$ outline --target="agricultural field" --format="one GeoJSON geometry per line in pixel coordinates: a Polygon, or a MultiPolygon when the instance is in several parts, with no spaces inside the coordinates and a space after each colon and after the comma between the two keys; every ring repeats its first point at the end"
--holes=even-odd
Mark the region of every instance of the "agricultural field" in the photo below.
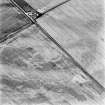
{"type": "Polygon", "coordinates": [[[105,45],[104,26],[104,0],[88,0],[87,1],[83,0],[24,0],[4,0],[0,2],[0,39],[0,100],[0,104],[3,105],[104,105],[105,99],[105,50],[104,43],[105,45]],[[38,14],[34,13],[33,15],[34,10],[42,14],[37,17],[38,14]],[[33,8],[31,15],[31,7],[33,8]],[[25,4],[26,1],[29,4],[25,4]],[[30,9],[28,8],[30,4],[30,9]]]}

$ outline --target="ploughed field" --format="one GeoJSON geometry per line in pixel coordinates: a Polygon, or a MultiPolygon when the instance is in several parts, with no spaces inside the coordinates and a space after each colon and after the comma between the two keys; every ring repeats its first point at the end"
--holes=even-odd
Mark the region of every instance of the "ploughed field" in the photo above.
{"type": "MultiPolygon", "coordinates": [[[[103,5],[103,1],[93,0],[94,1],[88,0],[89,1],[79,0],[72,0],[60,6],[59,6],[45,14],[41,17],[35,21],[44,29],[39,28],[36,24],[32,25],[31,21],[21,12],[15,7],[11,5],[9,0],[5,0],[0,3],[1,18],[0,23],[0,41],[1,39],[0,48],[0,77],[1,105],[36,105],[45,103],[51,105],[104,105],[104,93],[105,82],[104,78],[105,68],[104,60],[105,62],[104,53],[104,22],[103,5]],[[47,37],[46,33],[47,33],[57,41],[72,57],[68,57],[68,55],[64,52],[52,41],[47,37]],[[90,76],[81,70],[81,69],[74,61],[72,58],[73,57],[94,79],[90,78],[90,76]],[[2,42],[6,36],[7,40],[2,43],[2,42]],[[12,38],[8,37],[12,34],[12,38]],[[43,30],[47,31],[43,33],[43,30]]],[[[52,0],[54,1],[48,0],[25,0],[35,9],[41,12],[45,11],[49,9],[65,0],[52,0]]]]}

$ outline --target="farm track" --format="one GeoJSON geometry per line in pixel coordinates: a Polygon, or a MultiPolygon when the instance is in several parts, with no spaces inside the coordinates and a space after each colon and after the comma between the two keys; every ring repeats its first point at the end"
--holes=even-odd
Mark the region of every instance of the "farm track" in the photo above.
{"type": "MultiPolygon", "coordinates": [[[[1,47],[0,56],[0,64],[1,62],[0,68],[2,73],[0,74],[1,78],[1,90],[3,97],[2,97],[4,104],[5,105],[6,101],[12,103],[16,104],[21,105],[20,103],[27,103],[24,105],[31,105],[31,103],[35,104],[39,102],[40,103],[47,102],[52,104],[50,105],[59,105],[60,101],[62,103],[60,105],[85,105],[85,101],[87,105],[102,105],[104,96],[105,90],[104,84],[100,82],[101,78],[97,78],[90,72],[93,68],[93,73],[96,71],[90,60],[88,66],[92,65],[90,69],[86,66],[83,65],[89,60],[85,58],[87,61],[81,62],[80,60],[82,59],[78,52],[78,48],[82,56],[82,50],[84,50],[88,53],[87,46],[88,48],[88,41],[86,45],[82,47],[85,48],[81,50],[83,42],[80,40],[82,44],[79,45],[78,41],[76,39],[79,35],[79,38],[86,36],[83,34],[77,32],[81,31],[77,28],[80,24],[80,29],[83,29],[81,25],[82,21],[78,22],[78,15],[72,14],[72,0],[60,0],[63,2],[59,3],[54,1],[53,3],[42,0],[42,1],[39,0],[36,4],[41,2],[42,5],[35,8],[34,3],[31,4],[31,2],[35,2],[37,1],[31,0],[9,0],[10,4],[5,2],[3,5],[0,5],[2,7],[14,8],[18,11],[20,20],[24,18],[27,20],[26,24],[16,30],[12,30],[11,32],[5,34],[6,37],[0,40],[0,49],[1,47]],[[72,29],[76,33],[74,34],[72,33],[72,29]],[[75,15],[74,16],[73,20],[71,15],[75,15]],[[72,54],[72,50],[71,45],[74,51],[72,54]],[[13,96],[17,93],[16,97],[13,96]],[[80,59],[78,60],[78,54],[80,59]],[[73,47],[72,45],[76,43],[73,47]],[[70,47],[69,45],[70,42],[70,47]]],[[[90,38],[89,45],[94,46],[95,44],[92,45],[91,40],[91,36],[90,38]]],[[[87,31],[84,26],[84,31],[87,31]]],[[[9,22],[7,20],[4,24],[9,22]]],[[[90,34],[92,32],[88,30],[90,34]]],[[[86,57],[91,57],[90,55],[86,57]]],[[[98,71],[100,72],[100,68],[98,71]]],[[[82,11],[79,12],[82,13],[82,11]]],[[[88,36],[88,34],[85,35],[88,36]]],[[[94,33],[93,35],[94,38],[94,33]]],[[[85,40],[86,41],[89,39],[85,40]]]]}

